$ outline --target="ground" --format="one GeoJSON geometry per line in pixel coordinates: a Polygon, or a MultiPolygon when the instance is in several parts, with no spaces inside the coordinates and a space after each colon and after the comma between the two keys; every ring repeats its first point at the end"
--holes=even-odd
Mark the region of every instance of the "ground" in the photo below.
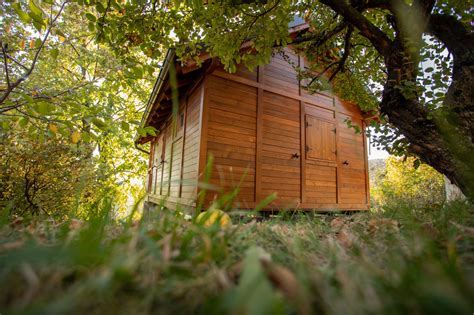
{"type": "Polygon", "coordinates": [[[187,314],[192,313],[215,314],[404,314],[408,313],[451,314],[471,314],[474,309],[474,245],[473,212],[471,206],[458,202],[449,205],[420,209],[400,205],[382,212],[366,212],[351,214],[310,214],[284,213],[265,219],[233,213],[233,225],[223,228],[218,225],[207,227],[194,223],[180,214],[168,210],[156,211],[145,220],[110,221],[105,208],[101,215],[87,223],[73,219],[64,222],[46,221],[30,221],[20,218],[4,223],[0,231],[0,313],[5,314],[84,314],[157,314],[187,314]]]}

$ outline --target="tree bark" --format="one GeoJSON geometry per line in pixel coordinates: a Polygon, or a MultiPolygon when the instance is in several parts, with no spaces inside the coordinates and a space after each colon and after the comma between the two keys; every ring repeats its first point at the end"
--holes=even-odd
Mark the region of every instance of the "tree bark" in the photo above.
{"type": "Polygon", "coordinates": [[[343,0],[322,0],[323,3],[342,16],[353,26],[359,30],[360,34],[368,39],[384,59],[387,71],[387,77],[379,109],[409,142],[409,151],[445,175],[462,190],[469,199],[474,200],[474,160],[473,138],[474,134],[474,111],[472,85],[474,81],[473,60],[474,48],[473,37],[455,17],[431,14],[435,0],[414,0],[410,7],[402,1],[377,1],[369,5],[382,6],[393,14],[396,36],[393,40],[365,18],[360,9],[343,0]],[[411,96],[404,93],[403,88],[409,83],[415,88],[421,37],[428,32],[439,38],[453,55],[454,61],[452,80],[442,107],[434,112],[427,110],[414,90],[411,96]]]}
{"type": "Polygon", "coordinates": [[[467,197],[472,200],[474,196],[474,147],[473,143],[474,127],[474,110],[472,84],[474,77],[473,48],[473,36],[464,29],[461,24],[452,17],[443,17],[435,15],[428,25],[428,30],[442,41],[453,55],[453,68],[452,81],[447,93],[442,107],[430,113],[417,98],[406,98],[400,90],[398,85],[403,84],[403,80],[410,80],[412,70],[404,57],[400,42],[394,43],[392,53],[385,58],[388,74],[380,107],[382,113],[386,115],[391,123],[405,136],[410,144],[408,149],[426,163],[445,175],[462,190],[467,197]]]}

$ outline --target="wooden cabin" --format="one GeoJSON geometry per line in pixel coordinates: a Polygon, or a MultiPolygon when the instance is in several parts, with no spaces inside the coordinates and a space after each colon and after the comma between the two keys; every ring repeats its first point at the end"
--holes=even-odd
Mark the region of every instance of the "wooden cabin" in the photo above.
{"type": "Polygon", "coordinates": [[[243,209],[252,209],[270,194],[276,193],[277,198],[265,208],[271,210],[294,208],[319,211],[338,210],[367,210],[369,205],[368,161],[365,135],[347,126],[347,120],[364,130],[365,125],[359,108],[332,95],[323,93],[309,94],[298,79],[294,66],[305,67],[305,59],[287,48],[284,52],[286,56],[276,53],[269,64],[258,67],[253,73],[243,66],[238,67],[236,73],[227,73],[218,60],[203,53],[201,67],[192,62],[182,66],[175,66],[179,99],[179,107],[173,116],[173,94],[169,77],[169,70],[175,57],[170,50],[154,88],[142,121],[142,127],[152,126],[159,130],[157,136],[139,137],[138,145],[150,142],[149,172],[147,181],[148,202],[159,203],[165,200],[169,207],[180,205],[194,207],[199,190],[206,189],[206,204],[210,204],[219,196],[239,186],[240,190],[232,207],[243,209]],[[213,158],[212,173],[207,186],[198,187],[198,183],[203,179],[206,163],[211,154],[213,158]]]}

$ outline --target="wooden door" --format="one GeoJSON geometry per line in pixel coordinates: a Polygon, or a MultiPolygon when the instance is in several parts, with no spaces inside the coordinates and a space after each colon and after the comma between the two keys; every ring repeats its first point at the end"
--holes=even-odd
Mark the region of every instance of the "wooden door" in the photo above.
{"type": "Polygon", "coordinates": [[[312,205],[316,207],[326,205],[330,208],[338,202],[337,195],[337,169],[336,122],[334,119],[334,113],[328,111],[307,106],[314,113],[319,116],[305,115],[305,177],[304,182],[305,186],[304,203],[312,205]],[[328,118],[322,118],[327,116],[328,118]]]}

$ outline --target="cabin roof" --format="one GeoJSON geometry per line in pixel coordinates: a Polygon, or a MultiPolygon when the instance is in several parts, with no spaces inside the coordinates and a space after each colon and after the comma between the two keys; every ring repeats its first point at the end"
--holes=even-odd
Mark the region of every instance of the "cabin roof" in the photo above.
{"type": "MultiPolygon", "coordinates": [[[[199,59],[204,64],[203,68],[196,60],[191,60],[182,65],[175,63],[176,59],[175,49],[170,48],[167,52],[160,71],[154,85],[139,126],[142,128],[148,126],[160,127],[168,118],[171,114],[172,110],[171,87],[169,80],[170,65],[175,64],[177,82],[179,95],[184,95],[180,91],[185,91],[191,87],[202,75],[211,64],[213,59],[205,50],[200,54],[199,59]]],[[[293,20],[289,23],[289,33],[294,34],[308,28],[308,24],[301,17],[295,16],[293,20]]],[[[144,137],[137,134],[135,142],[141,144],[145,143],[151,140],[151,136],[144,137]]],[[[242,49],[248,48],[251,43],[243,43],[242,49]]]]}

